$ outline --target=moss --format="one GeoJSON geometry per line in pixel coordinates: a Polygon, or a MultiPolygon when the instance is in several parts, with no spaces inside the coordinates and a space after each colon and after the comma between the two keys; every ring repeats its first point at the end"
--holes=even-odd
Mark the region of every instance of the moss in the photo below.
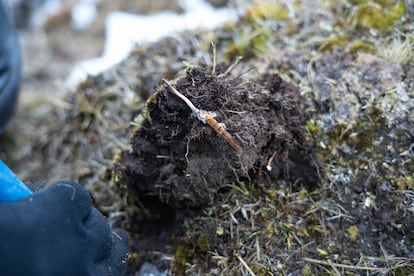
{"type": "Polygon", "coordinates": [[[414,268],[413,268],[409,266],[403,266],[405,267],[397,268],[393,271],[393,275],[397,276],[401,276],[412,275],[414,274],[414,268]]]}
{"type": "Polygon", "coordinates": [[[136,127],[135,131],[136,131],[141,128],[145,121],[151,122],[151,117],[149,112],[149,108],[152,106],[157,104],[158,96],[158,92],[155,92],[149,97],[145,103],[144,107],[141,113],[138,114],[135,118],[130,124],[135,127],[136,127]]]}
{"type": "Polygon", "coordinates": [[[354,54],[360,53],[362,52],[367,53],[371,53],[373,54],[377,52],[377,49],[374,44],[371,43],[366,41],[361,40],[357,39],[359,40],[356,40],[346,46],[346,52],[354,54]]]}
{"type": "Polygon", "coordinates": [[[414,174],[410,176],[400,177],[395,180],[396,184],[398,188],[398,189],[403,190],[414,190],[414,174]]]}
{"type": "Polygon", "coordinates": [[[254,24],[246,24],[236,35],[226,51],[224,56],[230,60],[237,58],[238,56],[242,56],[246,60],[250,59],[260,54],[266,53],[267,47],[266,43],[269,39],[269,37],[273,35],[270,30],[264,27],[254,24]]]}
{"type": "MultiPolygon", "coordinates": [[[[349,146],[364,153],[371,153],[373,157],[381,158],[382,154],[380,152],[378,147],[374,145],[375,139],[379,137],[380,133],[386,132],[388,128],[383,120],[381,110],[374,106],[370,110],[370,114],[363,114],[351,125],[343,123],[334,125],[334,129],[326,133],[329,138],[328,149],[328,153],[330,153],[337,147],[349,146]],[[376,154],[373,154],[374,150],[376,154]]],[[[355,161],[354,165],[358,168],[361,164],[362,160],[355,159],[349,156],[351,164],[355,161]]]]}
{"type": "Polygon", "coordinates": [[[315,275],[312,272],[311,266],[308,264],[306,264],[302,269],[302,275],[306,276],[310,276],[315,275]]]}
{"type": "Polygon", "coordinates": [[[353,5],[350,12],[350,17],[351,21],[355,27],[360,28],[366,28],[385,29],[389,29],[405,14],[406,10],[405,1],[381,0],[368,1],[364,0],[355,0],[357,1],[352,1],[353,5]]]}
{"type": "Polygon", "coordinates": [[[370,128],[370,124],[366,122],[360,122],[358,123],[352,136],[348,136],[350,140],[349,141],[350,144],[354,144],[358,149],[363,149],[369,152],[373,150],[371,148],[373,140],[376,134],[374,129],[370,128]]]}
{"type": "Polygon", "coordinates": [[[250,267],[252,271],[254,271],[256,275],[272,275],[271,270],[270,268],[265,266],[262,264],[258,262],[253,262],[249,264],[249,268],[250,267]]]}
{"type": "Polygon", "coordinates": [[[289,16],[289,11],[286,5],[280,3],[265,1],[258,1],[248,6],[245,15],[240,22],[233,24],[229,24],[226,28],[233,33],[224,55],[227,59],[232,60],[241,55],[245,61],[258,56],[263,55],[269,50],[271,42],[275,40],[278,36],[270,22],[277,23],[283,22],[285,27],[280,31],[283,33],[289,35],[294,34],[298,27],[292,22],[287,20],[289,16]]]}
{"type": "Polygon", "coordinates": [[[308,120],[306,123],[307,129],[313,134],[317,133],[321,130],[319,126],[316,124],[315,120],[308,120]]]}
{"type": "Polygon", "coordinates": [[[186,246],[182,244],[178,244],[175,250],[174,260],[172,268],[173,270],[174,275],[184,275],[185,273],[185,267],[188,259],[186,251],[186,246]]]}
{"type": "Polygon", "coordinates": [[[329,254],[328,250],[319,248],[316,249],[319,254],[319,255],[324,256],[328,256],[329,254]]]}
{"type": "MultiPolygon", "coordinates": [[[[248,185],[235,186],[222,194],[216,205],[206,212],[205,216],[188,220],[187,224],[192,226],[185,230],[183,244],[187,253],[187,259],[198,260],[197,268],[203,273],[207,273],[212,266],[220,273],[224,268],[227,274],[239,275],[243,267],[236,256],[241,256],[248,267],[257,275],[274,275],[282,272],[289,266],[287,261],[282,258],[283,254],[290,254],[305,244],[317,241],[323,234],[324,230],[321,226],[311,203],[318,200],[319,193],[310,191],[304,188],[294,193],[290,193],[288,189],[282,187],[278,188],[270,188],[257,184],[256,186],[248,185]],[[269,255],[269,248],[275,252],[269,255]],[[275,254],[280,254],[281,258],[277,258],[275,254]]],[[[312,275],[312,270],[309,266],[307,275],[312,275]]]]}
{"type": "Polygon", "coordinates": [[[112,176],[113,180],[115,183],[119,183],[122,178],[122,171],[118,169],[116,170],[117,169],[113,169],[112,172],[112,176]]]}
{"type": "Polygon", "coordinates": [[[338,46],[342,46],[347,44],[349,39],[347,35],[334,35],[327,38],[325,38],[319,41],[318,46],[318,51],[330,51],[336,47],[338,46]]]}
{"type": "Polygon", "coordinates": [[[246,13],[246,18],[253,21],[273,19],[280,20],[286,20],[289,15],[289,11],[286,5],[279,3],[275,2],[263,1],[259,1],[252,4],[247,8],[246,13]]]}
{"type": "Polygon", "coordinates": [[[347,230],[349,236],[352,241],[356,241],[359,235],[359,230],[358,226],[354,225],[352,226],[350,226],[347,230]]]}
{"type": "Polygon", "coordinates": [[[210,245],[209,238],[208,234],[203,234],[199,236],[197,240],[197,246],[200,251],[205,253],[210,249],[210,245]]]}

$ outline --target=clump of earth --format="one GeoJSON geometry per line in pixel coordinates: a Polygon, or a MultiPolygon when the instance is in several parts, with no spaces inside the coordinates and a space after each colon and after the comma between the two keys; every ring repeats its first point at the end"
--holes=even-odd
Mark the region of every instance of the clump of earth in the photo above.
{"type": "Polygon", "coordinates": [[[197,119],[184,101],[173,94],[168,86],[162,84],[149,99],[138,129],[132,139],[132,152],[124,152],[119,163],[121,173],[120,182],[128,185],[129,191],[140,197],[153,197],[163,203],[175,208],[206,206],[214,201],[216,194],[228,185],[252,180],[261,176],[272,180],[283,179],[308,185],[317,183],[316,169],[312,162],[300,132],[300,127],[304,122],[304,114],[301,109],[299,91],[293,86],[286,83],[276,74],[269,74],[263,77],[261,82],[248,81],[239,76],[234,77],[222,71],[212,74],[210,68],[190,68],[184,77],[176,81],[176,89],[189,99],[195,106],[214,115],[214,119],[230,137],[215,131],[213,127],[197,119]],[[237,152],[238,144],[242,150],[237,152]]]}
{"type": "MultiPolygon", "coordinates": [[[[160,239],[142,232],[150,228],[162,235],[171,236],[180,226],[180,221],[186,217],[191,216],[214,202],[220,192],[226,190],[229,186],[258,180],[269,185],[275,185],[275,180],[281,179],[291,183],[297,183],[297,187],[318,185],[317,167],[312,161],[310,149],[305,145],[301,130],[305,117],[301,105],[301,99],[297,88],[283,81],[277,74],[267,73],[261,76],[259,80],[249,80],[229,74],[227,65],[220,65],[214,73],[211,67],[194,67],[188,70],[185,75],[173,82],[172,86],[194,104],[198,109],[213,115],[214,119],[227,134],[217,132],[212,126],[197,119],[187,104],[172,92],[172,88],[165,84],[160,84],[152,96],[148,99],[144,110],[135,121],[137,129],[131,141],[132,151],[123,151],[115,169],[116,180],[121,185],[127,185],[128,204],[136,207],[130,209],[130,232],[141,234],[147,239],[155,241],[160,239]]],[[[154,250],[154,246],[150,244],[149,249],[154,250]]]]}

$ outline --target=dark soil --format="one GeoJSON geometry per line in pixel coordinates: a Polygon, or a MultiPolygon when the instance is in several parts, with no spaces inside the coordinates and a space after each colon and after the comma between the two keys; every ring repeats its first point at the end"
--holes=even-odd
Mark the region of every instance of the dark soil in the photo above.
{"type": "Polygon", "coordinates": [[[268,75],[260,85],[243,79],[210,74],[207,70],[196,68],[189,70],[185,78],[178,80],[176,87],[200,109],[216,113],[216,121],[224,125],[234,141],[229,143],[223,136],[216,133],[212,127],[197,120],[183,101],[169,91],[164,85],[148,100],[145,121],[132,139],[133,153],[125,152],[120,163],[123,170],[122,182],[141,195],[157,196],[160,201],[174,207],[200,207],[211,203],[219,190],[227,185],[257,178],[262,173],[268,174],[272,180],[283,178],[301,183],[315,184],[317,180],[314,167],[303,143],[299,128],[304,122],[304,116],[300,106],[299,92],[293,86],[285,83],[276,75],[268,75]],[[273,153],[277,153],[270,172],[264,170],[273,153]],[[237,143],[244,149],[241,156],[231,147],[231,143],[237,143]]]}
{"type": "MultiPolygon", "coordinates": [[[[269,185],[279,179],[284,179],[299,185],[314,186],[318,183],[317,170],[313,164],[310,152],[304,142],[300,130],[305,118],[300,105],[300,98],[297,88],[285,82],[276,74],[267,74],[258,82],[249,81],[223,73],[226,68],[222,66],[223,70],[212,76],[210,68],[191,68],[185,76],[177,81],[175,87],[197,107],[205,111],[214,112],[217,122],[224,125],[232,140],[226,139],[209,125],[197,119],[186,104],[163,85],[149,98],[138,129],[132,139],[132,152],[123,152],[116,175],[120,175],[117,182],[128,185],[129,202],[138,208],[132,216],[131,228],[140,229],[139,225],[147,224],[155,219],[157,228],[150,231],[164,235],[165,225],[180,225],[174,222],[174,217],[179,221],[189,214],[190,209],[194,211],[213,203],[219,192],[231,184],[250,183],[260,178],[267,179],[269,185]],[[234,142],[241,146],[243,152],[239,155],[234,146],[234,142]]],[[[144,235],[145,239],[158,240],[152,235],[144,235]]]]}

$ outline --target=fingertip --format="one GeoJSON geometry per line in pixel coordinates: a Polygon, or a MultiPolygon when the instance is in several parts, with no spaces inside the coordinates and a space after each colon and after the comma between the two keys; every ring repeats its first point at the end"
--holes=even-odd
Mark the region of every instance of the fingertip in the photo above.
{"type": "Polygon", "coordinates": [[[67,211],[71,210],[78,213],[82,218],[88,217],[90,213],[92,208],[92,204],[91,199],[89,194],[80,184],[72,182],[66,181],[61,181],[50,187],[50,189],[54,189],[57,195],[57,199],[63,202],[75,206],[67,211]]]}
{"type": "Polygon", "coordinates": [[[111,254],[112,238],[112,233],[110,227],[105,218],[96,208],[92,208],[91,212],[88,218],[84,222],[84,227],[87,231],[91,248],[93,252],[93,256],[95,260],[99,260],[107,258],[111,254]]]}
{"type": "Polygon", "coordinates": [[[127,232],[119,228],[116,228],[112,230],[113,250],[111,251],[115,252],[115,254],[121,256],[118,258],[125,260],[125,262],[128,258],[129,237],[127,232]]]}
{"type": "Polygon", "coordinates": [[[79,184],[74,182],[65,181],[62,181],[55,183],[54,188],[55,186],[57,190],[61,190],[62,191],[62,195],[72,201],[76,198],[78,197],[82,197],[87,198],[88,201],[89,199],[89,195],[85,189],[79,184]]]}
{"type": "Polygon", "coordinates": [[[116,276],[125,275],[127,269],[128,255],[128,234],[124,231],[120,229],[112,229],[112,242],[111,251],[109,256],[103,260],[100,260],[93,269],[91,275],[107,275],[116,276]]]}
{"type": "Polygon", "coordinates": [[[112,266],[111,264],[112,269],[118,273],[113,275],[123,275],[123,273],[125,273],[127,265],[129,255],[128,254],[129,244],[128,246],[129,240],[128,233],[121,229],[117,228],[112,230],[112,236],[113,240],[112,257],[112,266]]]}

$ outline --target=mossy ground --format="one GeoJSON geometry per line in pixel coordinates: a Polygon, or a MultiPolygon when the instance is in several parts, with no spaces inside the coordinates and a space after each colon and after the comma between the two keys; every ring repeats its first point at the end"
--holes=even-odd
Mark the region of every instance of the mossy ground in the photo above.
{"type": "MultiPolygon", "coordinates": [[[[70,171],[72,179],[83,182],[93,195],[97,204],[116,225],[128,226],[130,213],[145,212],[141,207],[129,204],[124,188],[114,185],[112,178],[118,179],[123,176],[111,174],[113,162],[119,160],[119,153],[127,148],[134,127],[129,125],[143,108],[145,100],[160,83],[161,78],[173,79],[186,69],[186,64],[212,64],[211,40],[217,45],[217,60],[231,63],[241,54],[244,58],[232,73],[252,78],[268,73],[277,74],[300,90],[307,119],[302,128],[306,144],[313,148],[315,162],[321,165],[319,187],[298,188],[296,184],[282,179],[269,188],[259,179],[239,185],[232,185],[219,194],[216,201],[200,212],[183,217],[180,230],[173,236],[143,248],[155,250],[130,252],[132,268],[146,260],[157,261],[179,274],[275,275],[292,273],[298,275],[344,274],[407,275],[414,273],[414,127],[413,12],[411,1],[311,1],[277,2],[272,13],[267,14],[262,1],[249,7],[249,12],[237,24],[229,24],[213,32],[186,33],[153,44],[138,47],[128,58],[115,68],[88,80],[75,91],[53,105],[48,112],[38,112],[35,105],[28,106],[16,121],[14,137],[8,140],[6,156],[28,180],[40,180],[31,178],[40,168],[55,180],[61,171],[70,171]]],[[[165,224],[143,224],[142,228],[148,227],[148,232],[169,230],[167,220],[165,224]]],[[[132,242],[140,239],[131,231],[132,242]]]]}

